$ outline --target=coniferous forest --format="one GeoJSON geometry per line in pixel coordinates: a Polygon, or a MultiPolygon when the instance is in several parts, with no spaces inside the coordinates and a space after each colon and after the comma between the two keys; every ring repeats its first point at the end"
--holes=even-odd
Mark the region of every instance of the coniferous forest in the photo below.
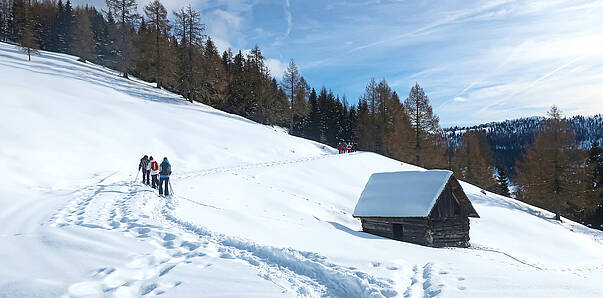
{"type": "Polygon", "coordinates": [[[599,227],[603,224],[603,121],[601,116],[565,118],[558,108],[552,107],[546,118],[535,117],[469,127],[440,128],[438,116],[433,112],[428,95],[418,83],[403,94],[398,94],[383,80],[370,79],[357,104],[351,104],[325,87],[314,88],[307,83],[292,58],[282,78],[276,78],[270,74],[259,46],[247,51],[227,50],[220,53],[206,32],[202,13],[189,5],[169,13],[159,0],[154,1],[143,7],[141,16],[136,0],[106,0],[108,11],[102,12],[93,7],[73,7],[69,0],[0,0],[0,41],[16,43],[33,59],[42,50],[77,55],[83,63],[89,61],[118,70],[126,79],[131,75],[156,84],[157,88],[163,88],[179,94],[191,102],[198,102],[266,124],[287,127],[290,134],[322,142],[335,147],[340,140],[356,142],[359,150],[371,151],[426,168],[443,168],[453,170],[457,178],[497,193],[509,196],[549,210],[557,214],[599,227]]]}

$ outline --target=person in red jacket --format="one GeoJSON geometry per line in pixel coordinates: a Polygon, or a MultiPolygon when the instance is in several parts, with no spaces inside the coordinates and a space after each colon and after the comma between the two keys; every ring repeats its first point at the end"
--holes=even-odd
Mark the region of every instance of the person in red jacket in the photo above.
{"type": "Polygon", "coordinates": [[[339,142],[337,146],[337,148],[339,152],[339,154],[341,154],[343,149],[343,146],[341,142],[339,142]]]}
{"type": "Polygon", "coordinates": [[[150,166],[150,171],[152,184],[152,188],[155,189],[157,188],[159,183],[158,182],[159,166],[157,162],[157,161],[154,160],[152,156],[149,158],[150,166]]]}

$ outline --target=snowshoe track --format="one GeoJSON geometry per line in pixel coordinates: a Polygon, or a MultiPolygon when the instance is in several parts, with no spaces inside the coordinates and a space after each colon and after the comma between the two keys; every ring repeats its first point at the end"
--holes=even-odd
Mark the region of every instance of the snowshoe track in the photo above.
{"type": "MultiPolygon", "coordinates": [[[[155,246],[151,253],[131,255],[125,264],[117,267],[103,267],[91,272],[88,279],[70,286],[65,297],[93,295],[136,296],[159,295],[183,283],[169,278],[169,272],[181,264],[200,263],[209,263],[218,258],[224,260],[242,260],[257,271],[259,276],[279,286],[289,295],[303,296],[354,297],[391,297],[399,294],[394,290],[393,281],[375,278],[365,273],[331,263],[324,257],[314,253],[262,245],[246,240],[215,233],[177,218],[172,213],[180,197],[159,197],[147,186],[124,181],[109,183],[101,182],[78,191],[75,199],[70,202],[52,218],[51,225],[56,227],[75,226],[121,232],[128,237],[140,239],[155,246]]],[[[181,179],[218,173],[233,172],[253,168],[277,166],[338,156],[326,155],[317,157],[275,162],[253,164],[227,168],[219,168],[189,173],[177,176],[181,179]]]]}

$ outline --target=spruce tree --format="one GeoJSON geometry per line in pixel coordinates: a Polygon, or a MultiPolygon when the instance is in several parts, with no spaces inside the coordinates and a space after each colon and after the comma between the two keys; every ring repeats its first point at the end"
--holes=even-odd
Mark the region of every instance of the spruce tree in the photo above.
{"type": "Polygon", "coordinates": [[[27,9],[27,4],[26,0],[12,0],[12,6],[10,12],[8,26],[8,39],[16,42],[20,41],[23,32],[27,23],[26,11],[27,9]]]}
{"type": "MultiPolygon", "coordinates": [[[[228,83],[227,75],[220,56],[216,47],[212,39],[208,37],[203,48],[202,82],[200,93],[202,101],[212,106],[219,108],[223,108],[226,100],[226,91],[228,83]]],[[[263,92],[263,88],[267,88],[269,84],[262,76],[262,82],[258,84],[257,91],[260,96],[263,92]]],[[[258,67],[263,68],[263,60],[258,62],[258,67]]],[[[261,54],[258,47],[259,57],[261,54]]]]}
{"type": "Polygon", "coordinates": [[[136,35],[133,35],[132,44],[133,53],[130,65],[130,73],[135,75],[143,80],[152,81],[155,79],[155,69],[154,65],[155,61],[155,50],[153,49],[154,35],[153,31],[147,26],[147,22],[143,17],[142,19],[136,35]]]}
{"type": "Polygon", "coordinates": [[[0,41],[6,41],[8,40],[9,32],[9,24],[10,18],[9,20],[10,12],[10,5],[8,0],[0,0],[0,41]]]}
{"type": "Polygon", "coordinates": [[[305,122],[304,136],[312,140],[316,141],[320,141],[321,129],[321,118],[317,94],[315,89],[312,89],[309,96],[309,100],[310,111],[307,116],[307,120],[305,122]]]}
{"type": "MultiPolygon", "coordinates": [[[[588,173],[586,174],[588,183],[587,191],[588,193],[586,205],[587,204],[588,215],[594,214],[598,210],[603,211],[603,148],[599,145],[598,141],[593,141],[589,150],[586,164],[588,173]]],[[[603,223],[603,215],[599,220],[599,222],[603,223]]]]}
{"type": "Polygon", "coordinates": [[[72,47],[74,35],[74,28],[76,20],[75,19],[73,8],[71,4],[70,0],[65,1],[64,11],[62,17],[61,23],[62,41],[59,51],[64,53],[68,53],[68,54],[72,53],[72,47]]]}
{"type": "Polygon", "coordinates": [[[497,166],[497,174],[496,179],[498,191],[496,192],[499,194],[508,197],[510,197],[510,192],[508,182],[508,178],[506,172],[502,166],[497,166]]]}

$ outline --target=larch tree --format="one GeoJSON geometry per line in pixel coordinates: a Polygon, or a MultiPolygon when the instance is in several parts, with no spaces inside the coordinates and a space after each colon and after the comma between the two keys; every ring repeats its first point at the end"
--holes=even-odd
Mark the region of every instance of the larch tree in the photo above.
{"type": "Polygon", "coordinates": [[[496,183],[490,170],[491,156],[490,150],[483,134],[479,132],[471,131],[467,130],[464,134],[461,142],[459,146],[455,151],[452,161],[452,166],[456,176],[460,179],[479,186],[484,189],[489,190],[495,190],[496,183]]]}
{"type": "Polygon", "coordinates": [[[81,11],[76,15],[77,26],[75,27],[74,38],[74,42],[72,48],[73,53],[78,56],[84,62],[87,60],[91,60],[94,58],[96,51],[94,37],[91,27],[90,19],[87,11],[81,11]]]}
{"type": "Polygon", "coordinates": [[[167,16],[167,10],[159,0],[155,0],[144,6],[144,12],[147,18],[148,25],[151,29],[154,36],[154,40],[153,44],[154,52],[155,76],[156,87],[161,88],[162,71],[161,60],[162,49],[166,47],[166,38],[171,28],[167,16]]]}
{"type": "Polygon", "coordinates": [[[130,62],[132,55],[132,45],[131,43],[133,27],[134,23],[139,17],[137,13],[137,5],[136,0],[105,0],[110,13],[116,18],[117,22],[118,38],[117,37],[116,49],[119,62],[116,65],[123,74],[123,75],[127,79],[129,70],[130,62]]]}
{"type": "Polygon", "coordinates": [[[292,134],[298,136],[302,136],[303,134],[304,120],[310,111],[310,107],[308,101],[311,90],[309,85],[302,75],[297,85],[296,90],[296,94],[294,103],[292,108],[293,122],[293,127],[292,134]]]}
{"type": "Polygon", "coordinates": [[[384,141],[386,155],[398,160],[405,161],[413,160],[414,156],[414,149],[411,144],[414,136],[408,116],[396,93],[394,91],[392,102],[392,107],[391,109],[393,125],[390,131],[386,133],[384,141]]]}
{"type": "Polygon", "coordinates": [[[174,13],[176,19],[175,28],[175,32],[180,41],[182,50],[181,69],[181,91],[186,98],[192,103],[195,99],[195,95],[198,88],[196,80],[197,78],[195,65],[200,64],[194,62],[200,62],[199,51],[198,49],[202,47],[205,36],[205,24],[201,23],[200,12],[196,10],[189,4],[187,7],[183,8],[179,11],[174,13]]]}
{"type": "Polygon", "coordinates": [[[20,48],[28,54],[28,61],[31,61],[31,54],[39,54],[40,45],[38,41],[34,35],[33,28],[33,17],[30,16],[30,9],[31,5],[30,2],[25,6],[24,23],[20,37],[20,48]]]}
{"type": "Polygon", "coordinates": [[[288,94],[290,101],[290,113],[289,132],[292,133],[293,129],[293,111],[294,103],[297,91],[296,88],[298,86],[300,79],[300,74],[298,69],[293,59],[291,59],[286,70],[284,71],[281,85],[284,90],[288,94]]]}
{"type": "Polygon", "coordinates": [[[378,129],[376,124],[376,120],[378,111],[377,105],[378,97],[378,85],[374,78],[371,78],[359,100],[358,113],[358,142],[360,147],[364,150],[375,152],[377,152],[378,148],[377,142],[378,138],[378,129]]]}
{"type": "Polygon", "coordinates": [[[439,118],[433,112],[428,97],[417,82],[411,89],[409,95],[404,102],[405,109],[409,116],[410,121],[414,131],[415,136],[414,140],[415,150],[415,162],[420,166],[424,165],[425,161],[424,158],[426,150],[430,149],[428,144],[430,137],[430,133],[435,133],[439,128],[439,118]]]}
{"type": "Polygon", "coordinates": [[[578,195],[574,190],[576,185],[573,177],[578,165],[575,156],[576,151],[573,132],[566,120],[562,118],[561,111],[554,105],[548,113],[549,118],[545,120],[544,129],[535,139],[531,147],[526,152],[518,164],[518,174],[516,180],[520,187],[518,191],[518,198],[535,205],[553,211],[556,219],[560,221],[561,213],[570,214],[570,204],[578,202],[574,198],[578,195]]]}

